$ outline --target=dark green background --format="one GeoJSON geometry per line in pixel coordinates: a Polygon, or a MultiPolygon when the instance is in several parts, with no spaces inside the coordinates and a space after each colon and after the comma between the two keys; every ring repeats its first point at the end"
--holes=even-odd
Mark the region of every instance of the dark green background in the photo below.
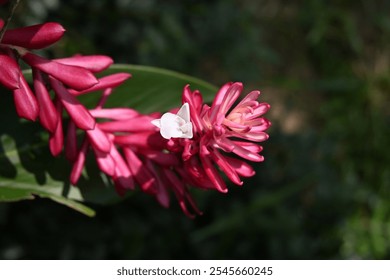
{"type": "Polygon", "coordinates": [[[390,198],[389,106],[390,102],[390,1],[319,0],[315,1],[247,0],[185,1],[181,0],[31,1],[24,0],[19,8],[13,22],[14,26],[50,21],[60,22],[67,30],[65,38],[44,54],[57,57],[79,53],[90,54],[97,53],[111,55],[117,63],[142,64],[163,67],[199,77],[217,85],[230,81],[243,81],[246,91],[256,88],[261,90],[263,99],[273,106],[267,115],[273,124],[264,152],[267,161],[256,165],[257,176],[246,181],[243,188],[232,186],[228,195],[211,192],[197,192],[195,196],[205,214],[193,220],[186,218],[174,202],[169,210],[161,208],[151,197],[138,193],[122,203],[110,206],[90,205],[97,210],[97,216],[92,219],[45,199],[0,205],[0,258],[5,259],[169,259],[174,258],[199,259],[386,259],[390,257],[390,198]]]}

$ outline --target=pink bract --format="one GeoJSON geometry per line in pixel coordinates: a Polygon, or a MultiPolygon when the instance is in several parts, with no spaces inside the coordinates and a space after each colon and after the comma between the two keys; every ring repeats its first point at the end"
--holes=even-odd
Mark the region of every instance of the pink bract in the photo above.
{"type": "Polygon", "coordinates": [[[5,31],[3,38],[1,42],[3,44],[17,46],[29,49],[41,49],[46,47],[60,40],[66,30],[59,24],[54,22],[49,22],[47,23],[41,24],[8,30],[5,31]]]}

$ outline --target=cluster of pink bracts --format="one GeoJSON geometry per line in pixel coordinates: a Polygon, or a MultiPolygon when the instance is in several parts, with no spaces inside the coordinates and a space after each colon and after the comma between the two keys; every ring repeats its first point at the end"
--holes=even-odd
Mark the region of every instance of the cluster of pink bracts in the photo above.
{"type": "MultiPolygon", "coordinates": [[[[160,113],[145,115],[129,108],[103,108],[107,98],[115,88],[131,76],[126,73],[117,73],[97,79],[94,74],[108,68],[112,63],[111,58],[104,56],[76,56],[68,58],[49,60],[36,55],[31,50],[44,48],[58,41],[64,34],[64,29],[59,23],[47,23],[11,30],[6,30],[0,44],[0,84],[13,91],[14,100],[17,113],[20,117],[33,121],[38,120],[50,135],[49,145],[51,153],[56,156],[64,150],[65,156],[73,165],[69,180],[76,186],[81,175],[88,151],[93,150],[99,169],[113,179],[117,192],[121,195],[137,186],[143,191],[154,196],[163,207],[169,207],[169,192],[173,191],[183,211],[189,216],[201,213],[196,206],[189,192],[190,188],[215,189],[226,194],[227,188],[221,173],[223,173],[235,184],[242,185],[241,177],[249,177],[254,175],[254,170],[249,164],[239,158],[256,162],[264,161],[260,154],[262,147],[256,143],[264,141],[269,137],[265,132],[271,124],[263,115],[271,107],[266,103],[260,103],[256,100],[261,92],[252,91],[234,107],[234,105],[242,91],[242,83],[227,83],[218,92],[211,106],[204,104],[200,92],[190,90],[188,85],[184,88],[182,99],[183,104],[188,103],[192,128],[192,137],[164,139],[152,121],[161,117],[160,113]],[[102,90],[102,96],[95,108],[89,110],[78,101],[76,96],[102,90]],[[32,88],[27,82],[19,66],[20,59],[31,67],[33,75],[32,88]],[[65,129],[62,118],[64,109],[70,118],[65,129]],[[83,140],[80,146],[77,145],[77,130],[83,132],[83,140]],[[237,156],[226,156],[230,152],[237,156]]],[[[4,22],[0,19],[0,30],[4,22]]],[[[171,113],[178,112],[174,108],[171,113]]]]}

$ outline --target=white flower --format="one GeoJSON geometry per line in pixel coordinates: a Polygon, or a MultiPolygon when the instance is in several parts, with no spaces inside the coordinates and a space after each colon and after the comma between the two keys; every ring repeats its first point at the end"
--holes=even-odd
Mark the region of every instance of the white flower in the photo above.
{"type": "Polygon", "coordinates": [[[169,112],[162,115],[161,119],[155,119],[151,123],[160,128],[160,132],[162,136],[166,139],[175,138],[193,138],[192,124],[190,120],[190,111],[188,103],[184,103],[180,109],[176,114],[169,113],[169,112]]]}

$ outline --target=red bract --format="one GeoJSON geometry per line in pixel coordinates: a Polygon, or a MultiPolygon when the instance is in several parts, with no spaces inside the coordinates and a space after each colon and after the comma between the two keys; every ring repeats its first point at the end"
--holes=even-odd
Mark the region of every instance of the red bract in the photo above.
{"type": "Polygon", "coordinates": [[[61,117],[57,111],[51,100],[50,94],[45,85],[44,79],[43,78],[41,72],[36,69],[33,69],[33,83],[35,92],[40,109],[39,115],[39,119],[42,126],[50,132],[53,133],[56,131],[59,118],[61,117]]]}
{"type": "Polygon", "coordinates": [[[1,44],[4,44],[21,47],[29,49],[41,49],[46,47],[58,41],[64,34],[65,30],[60,24],[52,22],[41,24],[31,26],[8,30],[5,31],[1,44]]]}
{"type": "Polygon", "coordinates": [[[59,115],[58,120],[55,131],[51,133],[50,134],[49,143],[49,147],[52,155],[54,156],[58,156],[61,152],[63,147],[63,142],[64,144],[62,117],[61,119],[62,113],[62,106],[61,101],[58,100],[60,99],[56,99],[55,102],[55,107],[59,115]]]}
{"type": "MultiPolygon", "coordinates": [[[[134,176],[132,174],[129,168],[129,167],[123,157],[117,149],[117,148],[113,143],[111,146],[110,155],[113,159],[115,163],[115,173],[113,177],[112,177],[117,191],[120,195],[124,195],[125,191],[128,190],[134,190],[135,186],[134,176]]],[[[114,140],[115,136],[111,134],[108,134],[109,139],[112,141],[114,140]]]]}
{"type": "Polygon", "coordinates": [[[27,82],[23,76],[21,76],[20,81],[19,88],[14,90],[13,92],[15,105],[17,113],[20,117],[33,121],[35,121],[38,116],[39,112],[39,108],[36,99],[27,82]]]}
{"type": "Polygon", "coordinates": [[[95,121],[89,112],[73,95],[69,93],[65,87],[58,81],[51,77],[50,78],[50,83],[53,89],[66,110],[73,121],[76,125],[78,127],[84,130],[89,130],[95,128],[95,121]]]}
{"type": "Polygon", "coordinates": [[[115,120],[124,120],[133,118],[140,115],[140,113],[133,109],[129,108],[109,108],[105,109],[94,109],[90,110],[90,112],[94,118],[105,118],[106,116],[110,116],[110,119],[115,120]]]}
{"type": "Polygon", "coordinates": [[[1,52],[0,53],[0,83],[7,88],[11,90],[17,89],[19,88],[19,84],[20,76],[21,75],[19,65],[12,58],[5,54],[1,52]]]}
{"type": "Polygon", "coordinates": [[[38,69],[43,72],[50,75],[59,81],[60,81],[69,87],[76,90],[84,90],[89,88],[98,83],[97,79],[92,73],[92,72],[82,67],[63,64],[53,61],[45,59],[29,52],[25,52],[22,56],[23,60],[32,67],[38,69]]]}
{"type": "Polygon", "coordinates": [[[74,95],[80,95],[106,89],[109,88],[114,88],[120,85],[132,76],[128,73],[116,73],[106,76],[105,76],[99,79],[97,84],[84,90],[79,91],[75,90],[68,91],[74,95]]]}
{"type": "Polygon", "coordinates": [[[96,126],[94,130],[89,130],[89,132],[97,132],[95,133],[89,134],[84,138],[83,143],[76,157],[70,177],[70,180],[73,185],[76,185],[81,175],[84,165],[85,160],[89,147],[91,147],[94,153],[96,161],[100,170],[109,176],[115,176],[115,171],[116,165],[114,159],[110,156],[110,151],[111,141],[110,143],[106,134],[105,134],[99,129],[96,126]],[[97,143],[103,139],[108,142],[108,151],[103,151],[97,143]]]}
{"type": "Polygon", "coordinates": [[[97,55],[90,55],[86,56],[80,55],[74,55],[76,56],[66,58],[56,59],[52,60],[63,64],[77,66],[90,70],[92,72],[100,72],[108,68],[113,62],[112,58],[108,57],[109,56],[97,55]]]}

